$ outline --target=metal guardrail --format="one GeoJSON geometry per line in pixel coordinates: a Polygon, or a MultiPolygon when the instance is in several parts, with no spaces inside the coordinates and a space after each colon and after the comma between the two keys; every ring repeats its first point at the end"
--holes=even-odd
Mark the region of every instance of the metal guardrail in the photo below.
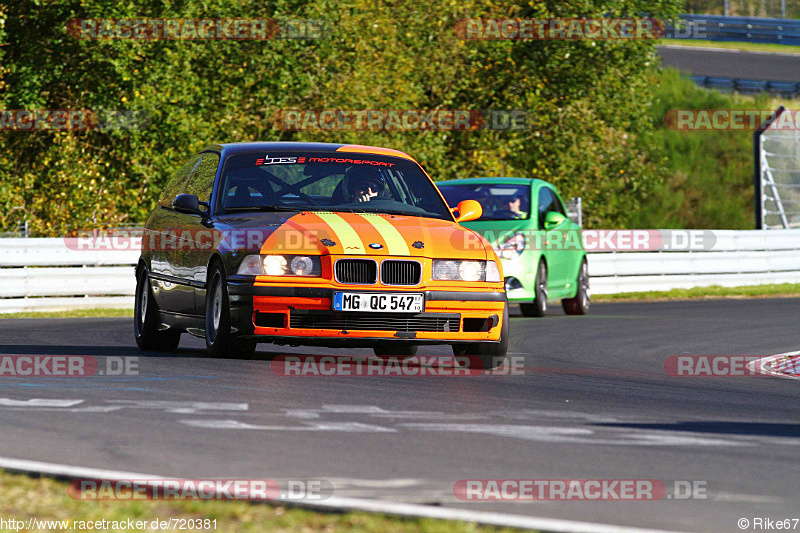
{"type": "MultiPolygon", "coordinates": [[[[609,294],[623,292],[665,290],[713,285],[740,286],[773,283],[800,283],[800,230],[744,231],[714,231],[715,244],[707,251],[589,252],[592,293],[609,294]]],[[[135,283],[133,268],[139,258],[139,251],[132,248],[128,242],[120,240],[103,250],[80,250],[68,239],[29,238],[25,239],[0,239],[0,313],[109,307],[132,308],[135,283]]]]}
{"type": "Polygon", "coordinates": [[[697,75],[691,75],[691,79],[700,86],[710,89],[714,89],[723,92],[736,92],[746,94],[753,94],[765,92],[790,98],[800,95],[800,83],[781,81],[774,81],[747,79],[697,75]]]}
{"type": "Polygon", "coordinates": [[[728,41],[779,44],[790,45],[800,45],[800,20],[791,19],[744,17],[696,14],[684,14],[680,16],[683,23],[677,26],[667,27],[667,38],[686,38],[716,41],[728,41]]]}

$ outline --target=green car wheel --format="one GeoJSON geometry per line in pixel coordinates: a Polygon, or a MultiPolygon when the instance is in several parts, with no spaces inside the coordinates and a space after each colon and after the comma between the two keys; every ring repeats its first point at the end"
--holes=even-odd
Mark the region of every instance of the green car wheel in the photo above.
{"type": "Polygon", "coordinates": [[[521,303],[520,307],[522,315],[528,317],[541,317],[545,315],[547,310],[547,268],[544,261],[540,260],[537,271],[534,290],[535,296],[533,303],[521,303]]]}

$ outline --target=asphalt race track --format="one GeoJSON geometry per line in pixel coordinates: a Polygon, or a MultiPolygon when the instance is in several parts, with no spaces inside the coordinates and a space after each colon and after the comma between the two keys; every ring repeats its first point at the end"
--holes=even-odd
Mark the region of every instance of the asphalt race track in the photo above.
{"type": "MultiPolygon", "coordinates": [[[[772,377],[670,377],[663,369],[666,358],[673,355],[772,355],[798,349],[798,298],[650,303],[595,304],[587,317],[566,317],[557,306],[542,320],[512,315],[510,357],[521,358],[524,375],[484,375],[473,377],[287,377],[276,374],[269,359],[273,354],[371,354],[366,350],[330,350],[260,345],[257,360],[219,360],[204,358],[203,341],[186,335],[177,354],[139,352],[133,341],[132,318],[0,319],[0,353],[16,355],[85,355],[97,357],[102,369],[108,356],[138,356],[139,376],[72,378],[0,378],[0,456],[183,478],[227,478],[316,479],[331,482],[335,495],[672,530],[736,531],[739,518],[800,518],[800,381],[772,377]],[[700,481],[710,489],[708,499],[633,501],[466,502],[454,498],[453,485],[460,479],[640,479],[700,481]]],[[[448,354],[447,348],[421,350],[427,354],[448,354]]]]}
{"type": "Polygon", "coordinates": [[[662,66],[675,68],[681,71],[696,75],[776,81],[797,82],[800,77],[800,54],[755,52],[735,50],[663,45],[657,47],[659,55],[662,59],[662,66]]]}

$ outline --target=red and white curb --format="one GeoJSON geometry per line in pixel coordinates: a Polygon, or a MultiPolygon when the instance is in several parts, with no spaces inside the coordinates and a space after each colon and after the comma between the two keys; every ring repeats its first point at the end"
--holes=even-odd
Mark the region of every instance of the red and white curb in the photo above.
{"type": "Polygon", "coordinates": [[[800,351],[793,351],[766,357],[750,362],[746,366],[752,371],[757,371],[762,374],[789,379],[800,379],[800,351]]]}
{"type": "MultiPolygon", "coordinates": [[[[288,505],[324,511],[358,511],[380,513],[400,516],[462,521],[489,525],[563,533],[673,533],[668,531],[588,522],[479,511],[424,505],[355,498],[335,497],[313,502],[292,501],[288,505]]],[[[154,475],[66,465],[10,458],[0,457],[0,469],[20,473],[41,475],[63,479],[123,480],[127,479],[156,480],[164,478],[154,475]]]]}

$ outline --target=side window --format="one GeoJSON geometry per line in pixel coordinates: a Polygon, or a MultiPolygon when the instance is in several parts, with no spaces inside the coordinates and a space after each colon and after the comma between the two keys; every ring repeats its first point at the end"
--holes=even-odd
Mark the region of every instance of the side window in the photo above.
{"type": "Polygon", "coordinates": [[[543,230],[546,213],[554,210],[555,199],[549,188],[543,186],[540,188],[538,198],[538,208],[539,228],[543,230]]]}
{"type": "Polygon", "coordinates": [[[567,215],[566,210],[562,201],[561,198],[554,194],[553,193],[554,199],[554,210],[558,212],[566,217],[567,215]]]}
{"type": "Polygon", "coordinates": [[[180,194],[186,181],[192,173],[199,162],[203,154],[199,154],[194,156],[183,166],[177,172],[167,183],[163,189],[160,203],[164,205],[171,205],[172,200],[179,194],[180,194]]]}
{"type": "Polygon", "coordinates": [[[220,160],[219,154],[212,152],[205,152],[196,170],[189,179],[183,192],[186,194],[191,194],[197,196],[200,201],[206,202],[210,202],[211,195],[217,170],[220,160]]]}

